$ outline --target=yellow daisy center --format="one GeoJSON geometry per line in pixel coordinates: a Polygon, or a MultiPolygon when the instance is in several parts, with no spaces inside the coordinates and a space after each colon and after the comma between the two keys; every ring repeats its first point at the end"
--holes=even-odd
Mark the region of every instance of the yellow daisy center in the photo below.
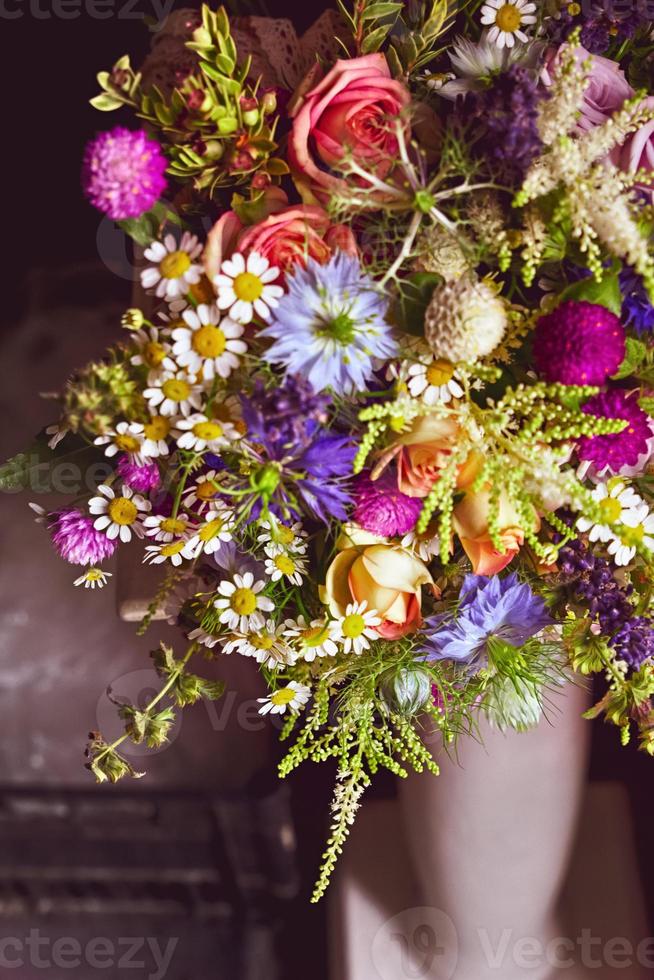
{"type": "Polygon", "coordinates": [[[104,576],[104,573],[101,569],[93,568],[88,570],[85,574],[85,580],[90,582],[103,580],[104,576]]]}
{"type": "Polygon", "coordinates": [[[259,277],[249,272],[245,272],[236,276],[233,281],[233,287],[235,295],[239,300],[251,303],[260,298],[263,292],[264,286],[259,277]]]}
{"type": "Polygon", "coordinates": [[[116,436],[114,441],[117,448],[122,451],[130,453],[135,453],[139,450],[140,446],[138,439],[133,436],[123,434],[116,436]]]}
{"type": "Polygon", "coordinates": [[[144,433],[147,439],[154,441],[158,441],[167,437],[170,431],[170,422],[165,416],[153,416],[149,423],[145,424],[144,429],[144,433]]]}
{"type": "Polygon", "coordinates": [[[187,252],[178,250],[170,253],[163,258],[160,263],[159,269],[163,278],[172,279],[176,279],[182,277],[189,269],[191,265],[191,259],[187,252]]]}
{"type": "Polygon", "coordinates": [[[220,438],[223,434],[223,427],[217,422],[204,421],[198,423],[193,426],[193,432],[196,437],[207,442],[211,442],[220,438]]]}
{"type": "Polygon", "coordinates": [[[206,501],[211,499],[217,495],[217,491],[210,481],[205,480],[197,484],[195,493],[198,499],[201,500],[206,501]]]}
{"type": "Polygon", "coordinates": [[[600,501],[599,508],[603,521],[610,524],[616,522],[620,517],[622,512],[622,508],[618,500],[612,497],[608,497],[600,501]]]}
{"type": "Polygon", "coordinates": [[[328,635],[328,630],[326,625],[322,625],[317,627],[311,627],[306,629],[302,632],[300,637],[302,646],[310,648],[317,647],[322,645],[328,635]]]}
{"type": "Polygon", "coordinates": [[[181,552],[185,545],[185,541],[181,540],[179,541],[171,542],[162,546],[160,550],[160,554],[166,557],[170,557],[181,552]]]}
{"type": "Polygon", "coordinates": [[[273,704],[277,706],[285,706],[289,704],[294,700],[295,692],[292,688],[276,690],[271,696],[270,699],[273,704]]]}
{"type": "Polygon", "coordinates": [[[212,539],[218,535],[224,526],[224,521],[219,518],[214,518],[213,520],[207,523],[198,531],[198,535],[201,541],[206,542],[212,539]]]}
{"type": "Polygon", "coordinates": [[[256,595],[250,588],[238,588],[231,597],[230,602],[232,609],[239,615],[243,615],[247,616],[252,614],[257,608],[257,600],[256,595]]]}
{"type": "Polygon", "coordinates": [[[264,635],[253,636],[250,640],[251,644],[256,649],[265,650],[269,650],[274,646],[275,638],[269,635],[264,634],[264,635]]]}
{"type": "Polygon", "coordinates": [[[130,499],[123,497],[118,497],[110,501],[108,508],[108,513],[113,523],[126,526],[134,523],[138,514],[137,506],[130,499]]]}
{"type": "Polygon", "coordinates": [[[208,324],[200,327],[193,333],[192,344],[193,350],[202,357],[211,358],[219,357],[224,353],[226,346],[226,337],[222,329],[212,324],[208,324]]]}
{"type": "Polygon", "coordinates": [[[165,397],[175,402],[183,402],[188,398],[191,392],[190,385],[185,381],[173,378],[163,382],[162,387],[162,391],[165,397]]]}
{"type": "Polygon", "coordinates": [[[280,542],[286,546],[289,546],[295,542],[295,534],[291,529],[284,525],[279,525],[277,536],[280,542]]]}
{"type": "Polygon", "coordinates": [[[579,15],[581,12],[581,5],[577,2],[570,2],[567,8],[567,12],[573,17],[579,15]]]}
{"type": "Polygon", "coordinates": [[[495,22],[502,32],[512,33],[518,29],[521,23],[521,14],[514,4],[507,3],[498,9],[495,22]]]}
{"type": "Polygon", "coordinates": [[[625,527],[621,529],[621,538],[624,544],[628,546],[637,546],[642,543],[645,531],[643,525],[639,525],[635,527],[625,527]]]}
{"type": "Polygon", "coordinates": [[[162,344],[154,341],[150,341],[143,346],[142,353],[143,359],[147,365],[154,368],[159,366],[165,357],[165,350],[162,344]]]}
{"type": "Polygon", "coordinates": [[[448,383],[454,375],[453,366],[446,360],[440,359],[433,361],[431,365],[427,368],[426,374],[426,378],[430,386],[439,387],[448,383]]]}
{"type": "Polygon", "coordinates": [[[284,575],[292,575],[295,570],[295,564],[289,556],[285,554],[281,554],[274,559],[274,563],[277,569],[284,575]]]}
{"type": "Polygon", "coordinates": [[[176,535],[184,533],[186,529],[187,523],[184,519],[168,517],[163,519],[159,525],[161,530],[168,533],[176,534],[176,535]]]}
{"type": "Polygon", "coordinates": [[[353,613],[346,616],[342,624],[342,630],[343,634],[346,638],[355,639],[362,635],[365,629],[365,621],[363,616],[357,613],[353,613]]]}

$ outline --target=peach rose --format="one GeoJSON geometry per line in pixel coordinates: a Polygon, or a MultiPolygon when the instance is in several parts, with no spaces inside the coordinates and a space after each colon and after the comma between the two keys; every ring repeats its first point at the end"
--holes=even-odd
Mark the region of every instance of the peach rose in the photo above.
{"type": "MultiPolygon", "coordinates": [[[[637,185],[652,194],[654,187],[654,120],[650,120],[633,133],[629,135],[623,144],[613,149],[609,155],[611,162],[619,169],[627,173],[634,173],[641,169],[652,172],[652,181],[645,185],[637,185]]],[[[649,96],[641,103],[648,108],[654,108],[654,96],[649,96]]]]}
{"type": "Polygon", "coordinates": [[[465,551],[472,563],[474,574],[489,575],[496,574],[509,564],[518,552],[524,541],[524,533],[519,515],[507,496],[502,492],[499,501],[499,534],[504,548],[503,552],[496,550],[490,535],[488,524],[490,508],[490,495],[487,489],[476,492],[467,492],[463,498],[455,507],[453,513],[453,526],[465,551]]]}
{"type": "Polygon", "coordinates": [[[397,119],[410,102],[409,90],[400,82],[392,79],[385,57],[381,52],[360,57],[338,61],[325,77],[299,101],[292,111],[294,119],[288,150],[290,166],[301,196],[309,203],[328,200],[331,193],[343,187],[345,182],[331,171],[338,170],[344,155],[351,153],[355,161],[384,178],[391,170],[397,147],[396,138],[389,126],[390,121],[397,119]]]}
{"type": "MultiPolygon", "coordinates": [[[[397,639],[417,629],[421,624],[421,588],[426,585],[434,587],[433,579],[424,563],[404,548],[381,543],[367,544],[347,547],[338,554],[327,571],[325,586],[321,590],[321,596],[334,616],[343,616],[349,603],[366,601],[369,609],[375,609],[382,618],[382,623],[374,629],[385,639],[397,639]]],[[[359,534],[359,540],[366,541],[365,535],[359,534]]]]}
{"type": "Polygon", "coordinates": [[[398,489],[409,497],[425,497],[429,493],[441,470],[447,463],[458,436],[459,427],[453,419],[428,414],[417,417],[410,430],[404,433],[384,452],[372,471],[371,478],[376,480],[383,471],[394,459],[397,463],[398,489]]]}
{"type": "Polygon", "coordinates": [[[308,257],[324,264],[337,248],[355,257],[358,253],[355,237],[346,225],[332,224],[329,217],[322,207],[306,205],[289,205],[285,193],[275,187],[276,194],[269,203],[274,209],[254,225],[245,225],[233,211],[226,212],[213,227],[208,236],[204,257],[205,269],[210,277],[217,274],[223,261],[236,251],[246,254],[255,250],[284,273],[289,272],[296,263],[304,264],[308,257]]]}

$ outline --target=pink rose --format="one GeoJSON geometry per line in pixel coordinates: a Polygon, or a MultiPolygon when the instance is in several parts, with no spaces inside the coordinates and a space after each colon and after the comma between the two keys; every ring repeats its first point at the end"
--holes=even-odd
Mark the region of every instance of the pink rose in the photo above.
{"type": "MultiPolygon", "coordinates": [[[[621,170],[627,173],[633,173],[641,169],[654,172],[654,119],[644,124],[635,132],[629,135],[623,144],[613,149],[609,155],[611,162],[621,170]]],[[[654,108],[654,96],[649,96],[641,103],[648,108],[654,108]]],[[[652,182],[646,185],[636,185],[649,190],[650,196],[654,190],[654,176],[652,182]]]]}
{"type": "MultiPolygon", "coordinates": [[[[578,128],[582,131],[588,131],[608,120],[634,93],[618,63],[598,55],[592,55],[580,46],[576,51],[576,57],[579,64],[591,58],[591,66],[587,84],[580,107],[581,117],[578,122],[578,128]]],[[[542,81],[547,87],[552,84],[561,48],[556,51],[552,50],[547,57],[541,76],[542,81]]]]}
{"type": "Polygon", "coordinates": [[[344,155],[351,153],[355,161],[384,178],[392,168],[398,143],[389,124],[399,117],[410,101],[409,91],[403,84],[392,79],[384,54],[375,53],[348,60],[339,60],[321,82],[308,92],[293,109],[294,122],[288,149],[289,160],[300,195],[308,202],[326,201],[331,193],[343,187],[345,181],[330,171],[337,170],[344,155]]]}
{"type": "Polygon", "coordinates": [[[275,188],[276,194],[272,201],[272,212],[254,225],[245,225],[233,211],[225,212],[209,233],[204,257],[205,269],[209,278],[217,274],[223,261],[236,251],[247,254],[255,250],[284,273],[289,272],[296,263],[305,264],[307,257],[322,263],[326,263],[335,250],[339,249],[351,255],[358,255],[356,240],[351,230],[346,225],[332,224],[328,215],[321,206],[313,205],[288,205],[287,195],[275,188]]]}

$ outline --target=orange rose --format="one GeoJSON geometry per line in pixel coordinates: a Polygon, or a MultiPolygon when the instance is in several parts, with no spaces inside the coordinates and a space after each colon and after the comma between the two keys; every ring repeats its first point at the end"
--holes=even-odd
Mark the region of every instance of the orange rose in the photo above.
{"type": "MultiPolygon", "coordinates": [[[[343,616],[349,603],[366,601],[369,608],[377,611],[383,622],[374,629],[385,639],[396,639],[416,630],[421,624],[421,590],[424,585],[434,586],[431,575],[422,561],[402,547],[385,544],[362,544],[358,546],[347,547],[337,555],[328,569],[325,586],[321,590],[321,596],[334,616],[343,616]]],[[[358,532],[359,539],[363,542],[371,538],[358,532]]],[[[356,533],[352,540],[356,541],[356,533]]]]}
{"type": "Polygon", "coordinates": [[[504,551],[498,551],[492,541],[488,524],[490,509],[490,495],[487,489],[476,492],[468,492],[455,507],[453,513],[453,526],[465,551],[472,563],[474,574],[492,575],[497,573],[507,566],[515,556],[524,542],[524,532],[521,526],[521,518],[506,494],[502,493],[499,500],[499,533],[504,551]]]}
{"type": "Polygon", "coordinates": [[[407,496],[416,497],[425,497],[430,491],[440,472],[447,463],[456,442],[460,426],[452,419],[429,414],[417,417],[410,430],[402,434],[383,454],[373,469],[371,476],[374,481],[393,460],[397,461],[398,489],[407,496]]]}

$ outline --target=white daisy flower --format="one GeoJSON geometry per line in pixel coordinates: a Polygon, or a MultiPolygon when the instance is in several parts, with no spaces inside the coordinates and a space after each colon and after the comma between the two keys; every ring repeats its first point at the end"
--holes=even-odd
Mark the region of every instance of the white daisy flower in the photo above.
{"type": "Polygon", "coordinates": [[[192,409],[199,410],[201,406],[201,390],[190,375],[183,371],[175,372],[165,371],[154,380],[152,385],[144,390],[143,394],[151,410],[157,411],[164,416],[176,415],[180,413],[185,416],[189,415],[192,409]]]}
{"type": "Polygon", "coordinates": [[[222,317],[216,307],[200,304],[196,310],[186,309],[183,314],[184,323],[172,330],[173,348],[173,355],[178,363],[193,373],[201,375],[205,380],[212,380],[216,375],[226,379],[239,364],[239,358],[247,351],[247,344],[241,338],[244,332],[243,326],[228,317],[222,317]]]}
{"type": "Polygon", "coordinates": [[[48,511],[40,505],[34,502],[28,502],[28,506],[36,516],[34,519],[35,523],[43,525],[48,525],[48,511]]]}
{"type": "Polygon", "coordinates": [[[200,627],[198,627],[188,633],[188,639],[193,642],[198,642],[211,649],[221,641],[221,637],[208,633],[200,627]]]}
{"type": "Polygon", "coordinates": [[[145,366],[148,370],[148,382],[156,377],[156,372],[165,369],[171,371],[177,371],[177,366],[170,356],[171,346],[164,338],[162,331],[157,327],[153,326],[146,329],[142,329],[133,334],[131,338],[132,344],[136,351],[130,358],[130,364],[137,366],[145,366]]]}
{"type": "Polygon", "coordinates": [[[435,557],[439,555],[440,549],[440,540],[438,535],[428,528],[424,535],[418,535],[414,530],[406,533],[401,540],[401,545],[405,548],[411,551],[426,563],[428,563],[435,557]]]}
{"type": "Polygon", "coordinates": [[[308,625],[303,615],[299,616],[297,621],[287,620],[284,625],[285,627],[283,635],[290,639],[298,656],[311,663],[316,657],[335,656],[338,652],[338,648],[332,636],[332,626],[323,619],[315,619],[308,625]]]}
{"type": "Polygon", "coordinates": [[[174,538],[186,535],[189,529],[190,520],[181,514],[176,517],[160,515],[148,515],[143,522],[146,536],[151,537],[160,542],[171,542],[174,538]]]}
{"type": "Polygon", "coordinates": [[[108,578],[112,577],[112,573],[107,572],[97,567],[91,567],[81,576],[74,580],[73,585],[77,587],[82,585],[86,588],[103,588],[107,583],[108,578]]]}
{"type": "Polygon", "coordinates": [[[169,562],[176,567],[181,565],[187,556],[185,550],[187,543],[187,539],[179,539],[152,545],[146,545],[143,563],[158,564],[169,562]]]}
{"type": "Polygon", "coordinates": [[[621,522],[623,526],[620,532],[620,539],[615,534],[608,545],[608,551],[612,555],[616,565],[621,566],[629,564],[635,556],[639,547],[644,546],[651,551],[654,551],[654,515],[644,501],[640,500],[638,505],[631,508],[622,515],[621,522]]]}
{"type": "Polygon", "coordinates": [[[271,612],[274,608],[274,602],[269,598],[261,594],[266,584],[263,580],[255,581],[253,574],[248,571],[242,575],[234,574],[233,581],[223,580],[218,587],[219,596],[214,603],[216,609],[221,610],[220,621],[230,629],[245,634],[251,631],[259,631],[265,624],[264,612],[271,612]]]}
{"type": "Polygon", "coordinates": [[[121,421],[113,429],[109,429],[102,435],[95,438],[94,444],[100,446],[106,446],[104,453],[106,457],[112,457],[121,452],[127,453],[133,459],[141,454],[143,435],[143,426],[137,423],[130,423],[126,421],[121,421]]]}
{"type": "Polygon", "coordinates": [[[432,360],[412,363],[407,369],[408,383],[408,390],[413,397],[420,398],[427,406],[432,406],[438,403],[447,403],[454,398],[461,398],[464,392],[456,377],[455,367],[449,361],[442,359],[430,359],[432,360]]]}
{"type": "Polygon", "coordinates": [[[228,655],[235,651],[244,656],[252,657],[271,670],[291,665],[295,662],[295,655],[283,634],[284,624],[277,625],[270,618],[260,630],[247,636],[239,635],[234,637],[224,645],[223,652],[228,655]]]}
{"type": "Polygon", "coordinates": [[[265,572],[274,583],[284,578],[298,586],[302,584],[303,576],[306,572],[306,562],[298,556],[292,556],[287,552],[279,549],[274,545],[265,548],[267,556],[265,563],[265,572]]]}
{"type": "Polygon", "coordinates": [[[615,539],[615,534],[610,525],[625,523],[625,519],[631,510],[643,503],[642,499],[636,494],[634,490],[618,480],[611,480],[606,483],[598,484],[590,495],[598,504],[601,515],[608,523],[601,523],[595,524],[589,519],[583,516],[577,519],[577,528],[583,532],[587,532],[590,542],[607,542],[615,539]]]}
{"type": "Polygon", "coordinates": [[[264,544],[266,553],[272,555],[272,549],[278,552],[287,552],[293,554],[304,554],[307,549],[306,534],[300,522],[295,522],[290,525],[284,524],[271,515],[270,519],[259,521],[260,532],[257,538],[258,542],[264,544]]]}
{"type": "Polygon", "coordinates": [[[288,709],[297,711],[302,709],[309,700],[310,688],[292,680],[286,687],[280,688],[264,698],[256,699],[263,705],[259,710],[260,714],[264,715],[269,713],[278,714],[284,713],[288,709]]]}
{"type": "Polygon", "coordinates": [[[211,504],[204,517],[204,523],[194,531],[186,546],[186,556],[195,558],[202,553],[209,555],[213,554],[220,548],[222,543],[231,541],[234,524],[234,516],[231,511],[216,504],[211,504]]]}
{"type": "Polygon", "coordinates": [[[378,639],[379,635],[373,627],[381,625],[382,620],[376,610],[367,609],[367,601],[350,603],[346,608],[345,615],[336,621],[333,627],[332,636],[343,648],[343,652],[347,654],[353,651],[357,656],[370,647],[370,640],[378,639]]]}
{"type": "Polygon", "coordinates": [[[487,26],[491,25],[488,34],[488,40],[501,48],[514,46],[516,38],[527,43],[528,37],[521,28],[536,23],[537,18],[534,14],[536,4],[527,0],[487,0],[481,10],[481,23],[487,26]]]}
{"type": "Polygon", "coordinates": [[[167,440],[173,425],[178,422],[175,416],[169,417],[157,414],[153,414],[143,426],[143,441],[141,446],[140,455],[144,457],[153,458],[170,454],[167,440]]]}
{"type": "Polygon", "coordinates": [[[246,325],[252,322],[255,312],[264,322],[270,318],[270,309],[277,306],[279,297],[283,295],[283,287],[274,284],[279,277],[280,271],[257,252],[251,252],[246,258],[240,253],[236,253],[222,263],[221,270],[213,279],[218,295],[217,303],[219,308],[227,311],[229,316],[237,322],[246,325]]]}
{"type": "Polygon", "coordinates": [[[149,266],[141,272],[141,284],[145,290],[153,290],[158,297],[173,300],[188,292],[188,287],[199,282],[202,274],[202,266],[195,261],[202,253],[202,246],[196,236],[185,231],[178,245],[174,235],[166,235],[162,242],[153,242],[144,252],[145,258],[154,264],[149,266]]]}
{"type": "Polygon", "coordinates": [[[193,506],[200,512],[213,500],[221,493],[218,483],[218,474],[216,470],[210,470],[197,478],[194,484],[192,484],[183,491],[183,495],[185,504],[189,508],[193,506]]]}
{"type": "Polygon", "coordinates": [[[139,538],[144,537],[143,515],[151,510],[151,503],[142,496],[136,493],[127,485],[123,485],[118,495],[109,485],[100,485],[98,489],[99,495],[89,500],[89,510],[92,515],[98,515],[94,523],[95,530],[104,531],[109,539],[119,538],[123,543],[131,540],[133,533],[139,538]]]}
{"type": "Polygon", "coordinates": [[[232,423],[219,421],[200,413],[194,413],[186,419],[178,421],[174,435],[180,448],[200,452],[207,450],[215,453],[229,445],[231,441],[240,437],[232,423]]]}

